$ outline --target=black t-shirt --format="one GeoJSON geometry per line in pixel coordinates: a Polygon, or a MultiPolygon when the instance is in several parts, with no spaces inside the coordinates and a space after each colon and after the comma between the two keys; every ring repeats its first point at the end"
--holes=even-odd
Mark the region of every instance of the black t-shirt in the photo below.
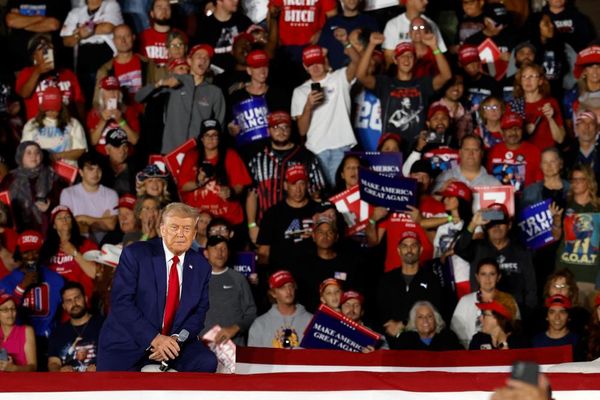
{"type": "Polygon", "coordinates": [[[215,51],[215,56],[212,60],[212,63],[220,67],[225,68],[222,64],[226,63],[224,56],[231,52],[234,38],[238,35],[246,30],[253,22],[242,13],[234,13],[228,21],[222,22],[216,19],[214,14],[199,21],[197,30],[193,44],[204,43],[211,45],[215,51]]]}
{"type": "Polygon", "coordinates": [[[311,251],[314,247],[314,243],[311,236],[313,223],[312,217],[317,212],[317,203],[311,200],[304,206],[299,208],[293,208],[284,200],[267,210],[261,222],[257,243],[259,245],[270,245],[270,255],[269,264],[272,269],[290,269],[290,260],[294,260],[311,251]]]}
{"type": "MultiPolygon", "coordinates": [[[[473,336],[469,345],[469,350],[487,350],[498,349],[495,347],[493,347],[491,335],[482,332],[478,332],[473,336]]],[[[520,335],[514,333],[509,335],[507,339],[508,347],[510,349],[528,348],[530,345],[529,341],[520,335]]]]}
{"type": "MultiPolygon", "coordinates": [[[[7,10],[17,9],[21,15],[34,16],[42,16],[55,18],[62,24],[71,8],[70,0],[11,0],[8,5],[7,10]]],[[[27,51],[27,47],[29,40],[37,33],[24,29],[13,29],[9,35],[8,45],[10,50],[10,59],[13,64],[13,70],[19,70],[31,64],[31,59],[27,51]]],[[[58,30],[52,33],[56,53],[62,42],[59,36],[60,27],[58,30]]]]}
{"type": "Polygon", "coordinates": [[[486,74],[482,74],[479,79],[475,80],[465,74],[464,83],[467,102],[467,110],[472,111],[477,110],[482,101],[490,95],[501,96],[501,91],[500,84],[493,78],[486,74]]]}
{"type": "Polygon", "coordinates": [[[376,80],[375,93],[381,100],[383,133],[395,133],[400,135],[405,142],[403,148],[409,146],[424,128],[430,99],[434,92],[431,77],[426,77],[415,79],[408,81],[403,81],[383,75],[377,75],[376,80]]]}
{"type": "Polygon", "coordinates": [[[319,287],[320,283],[329,278],[334,278],[341,282],[344,290],[354,289],[362,292],[363,290],[359,273],[359,266],[357,261],[357,257],[338,252],[336,258],[328,260],[319,257],[315,254],[310,256],[306,256],[291,265],[292,272],[296,279],[298,287],[297,296],[298,302],[304,305],[309,312],[314,312],[320,303],[319,287]]]}
{"type": "Polygon", "coordinates": [[[48,357],[60,357],[63,366],[70,365],[77,371],[84,372],[88,366],[96,364],[97,347],[100,330],[102,326],[103,320],[100,316],[93,315],[86,324],[78,326],[73,326],[69,320],[55,329],[49,339],[48,357]]]}
{"type": "Polygon", "coordinates": [[[483,14],[475,17],[463,16],[458,26],[457,34],[457,38],[459,43],[463,43],[471,36],[481,31],[484,27],[484,18],[483,14]]]}

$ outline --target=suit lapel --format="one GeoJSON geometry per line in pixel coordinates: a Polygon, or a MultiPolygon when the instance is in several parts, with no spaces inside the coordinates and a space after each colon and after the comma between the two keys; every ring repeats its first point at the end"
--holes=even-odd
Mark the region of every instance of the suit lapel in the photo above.
{"type": "Polygon", "coordinates": [[[154,272],[157,289],[157,313],[158,311],[157,319],[159,323],[159,329],[162,327],[163,317],[166,300],[166,273],[167,269],[164,251],[163,249],[162,240],[160,240],[158,246],[157,251],[152,259],[152,263],[154,272]]]}

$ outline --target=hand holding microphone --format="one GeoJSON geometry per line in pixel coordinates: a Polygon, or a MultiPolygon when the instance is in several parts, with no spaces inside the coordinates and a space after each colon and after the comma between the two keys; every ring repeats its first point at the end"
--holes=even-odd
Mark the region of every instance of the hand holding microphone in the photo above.
{"type": "MultiPolygon", "coordinates": [[[[183,342],[185,339],[182,338],[177,340],[171,336],[166,336],[159,333],[153,340],[150,347],[151,353],[148,359],[155,361],[159,361],[170,360],[175,358],[179,355],[180,349],[179,342],[183,342]]],[[[182,335],[185,331],[185,335],[189,336],[189,332],[186,330],[182,330],[179,335],[182,335]]]]}
{"type": "MultiPolygon", "coordinates": [[[[189,333],[186,329],[182,329],[178,335],[176,339],[177,344],[179,348],[181,348],[184,342],[188,339],[189,335],[189,333]]],[[[167,371],[170,367],[170,360],[162,360],[159,368],[161,372],[163,372],[167,371]]],[[[177,357],[179,355],[177,354],[173,359],[177,357]]]]}

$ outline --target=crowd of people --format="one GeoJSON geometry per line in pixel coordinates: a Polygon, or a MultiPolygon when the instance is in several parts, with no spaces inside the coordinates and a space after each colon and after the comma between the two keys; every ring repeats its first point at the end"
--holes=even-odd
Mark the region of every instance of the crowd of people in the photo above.
{"type": "MultiPolygon", "coordinates": [[[[589,19],[578,10],[574,0],[520,1],[466,0],[447,2],[420,0],[197,0],[12,0],[1,7],[0,46],[7,57],[0,70],[0,371],[94,371],[104,318],[114,327],[118,317],[110,318],[111,302],[123,308],[124,297],[110,297],[122,250],[131,244],[193,234],[192,250],[203,255],[212,269],[203,335],[217,324],[216,343],[232,340],[236,345],[293,349],[300,347],[305,329],[321,304],[380,334],[380,342],[362,351],[404,350],[506,349],[571,345],[575,361],[600,358],[600,189],[600,51],[589,19]],[[329,199],[357,188],[366,152],[402,154],[401,174],[418,182],[417,206],[403,211],[368,205],[361,230],[346,209],[329,199]],[[552,242],[533,251],[519,238],[519,211],[548,199],[552,242]],[[513,186],[514,198],[478,208],[476,187],[513,186]],[[165,226],[163,208],[180,202],[196,210],[173,207],[196,220],[195,226],[165,226]]],[[[138,281],[122,274],[114,282],[119,288],[144,281],[143,270],[138,281]]],[[[134,250],[126,257],[127,272],[134,266],[134,250]]]]}

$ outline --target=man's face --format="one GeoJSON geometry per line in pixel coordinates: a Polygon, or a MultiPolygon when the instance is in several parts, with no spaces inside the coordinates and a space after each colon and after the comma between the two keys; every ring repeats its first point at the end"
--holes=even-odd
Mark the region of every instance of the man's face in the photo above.
{"type": "Polygon", "coordinates": [[[222,9],[231,14],[235,13],[236,12],[238,8],[239,0],[217,0],[217,4],[219,4],[222,8],[222,9]]]}
{"type": "Polygon", "coordinates": [[[134,211],[128,208],[124,207],[120,207],[118,210],[118,218],[119,226],[122,232],[126,233],[134,231],[136,227],[136,223],[134,211]]]}
{"type": "Polygon", "coordinates": [[[313,80],[319,80],[326,75],[326,72],[325,65],[321,63],[316,63],[306,67],[305,65],[305,68],[308,73],[313,80]]]}
{"type": "Polygon", "coordinates": [[[480,267],[478,274],[476,272],[476,279],[479,285],[480,289],[484,292],[490,292],[494,290],[496,286],[500,279],[500,277],[494,266],[490,265],[484,265],[480,267]]]}
{"type": "Polygon", "coordinates": [[[428,5],[428,0],[408,0],[407,3],[407,7],[411,6],[413,8],[420,13],[424,13],[426,9],[427,3],[428,5]]]}
{"type": "Polygon", "coordinates": [[[515,53],[515,61],[517,66],[520,66],[526,63],[533,63],[535,59],[535,54],[533,50],[529,47],[524,47],[515,53]]]}
{"type": "Polygon", "coordinates": [[[555,8],[560,8],[560,9],[564,8],[566,1],[567,0],[548,0],[548,3],[550,7],[555,8]]]}
{"type": "Polygon", "coordinates": [[[313,239],[318,249],[331,249],[336,242],[338,237],[337,233],[329,223],[321,223],[318,227],[314,229],[313,234],[313,239]]]}
{"type": "Polygon", "coordinates": [[[113,35],[113,39],[116,47],[119,53],[127,53],[131,51],[133,47],[134,36],[130,28],[126,25],[120,25],[114,29],[113,35]]]}
{"type": "Polygon", "coordinates": [[[221,270],[225,268],[229,255],[228,246],[227,242],[223,241],[213,246],[208,246],[204,252],[207,259],[210,264],[214,270],[221,270]]]}
{"type": "Polygon", "coordinates": [[[418,184],[420,193],[428,193],[431,182],[431,176],[428,174],[424,172],[416,172],[410,174],[410,178],[416,179],[418,184]]]}
{"type": "Polygon", "coordinates": [[[192,73],[198,76],[204,76],[210,65],[211,60],[209,56],[208,52],[203,49],[197,51],[191,56],[193,57],[188,57],[188,64],[190,65],[190,69],[192,73]]]}
{"type": "Polygon", "coordinates": [[[329,285],[324,289],[320,298],[321,302],[332,308],[336,309],[339,308],[341,299],[342,292],[339,286],[335,285],[329,285]]]}
{"type": "Polygon", "coordinates": [[[459,151],[459,155],[461,164],[469,168],[481,168],[482,150],[480,146],[480,143],[477,139],[469,138],[464,140],[461,147],[459,151]]]}
{"type": "Polygon", "coordinates": [[[78,170],[83,182],[84,183],[91,186],[95,186],[99,184],[102,177],[102,171],[99,165],[95,165],[85,164],[81,170],[78,170]]]}
{"type": "Polygon", "coordinates": [[[119,146],[115,146],[108,144],[105,147],[107,153],[109,157],[109,161],[113,164],[117,165],[125,163],[128,155],[128,145],[129,144],[125,143],[119,146]]]}
{"type": "Polygon", "coordinates": [[[470,17],[476,17],[480,15],[483,11],[484,0],[462,0],[462,4],[463,10],[465,14],[466,15],[470,17]]]}
{"type": "Polygon", "coordinates": [[[233,46],[232,50],[232,54],[234,58],[239,65],[246,65],[246,58],[252,49],[252,45],[250,41],[243,37],[238,39],[233,46]]]}
{"type": "Polygon", "coordinates": [[[581,118],[576,124],[575,130],[579,140],[583,142],[595,142],[597,134],[597,123],[593,119],[587,118],[581,118]]]}
{"type": "Polygon", "coordinates": [[[412,265],[418,263],[422,250],[421,245],[419,241],[413,238],[407,238],[398,244],[398,253],[402,261],[403,265],[412,265]]]}
{"type": "Polygon", "coordinates": [[[399,70],[405,73],[409,73],[412,72],[415,62],[415,55],[410,51],[406,51],[400,55],[395,58],[395,62],[397,65],[399,70]]]}
{"type": "Polygon", "coordinates": [[[473,61],[463,66],[463,68],[467,74],[471,77],[477,77],[481,72],[480,73],[481,67],[481,62],[479,61],[473,61]]]}
{"type": "Polygon", "coordinates": [[[296,284],[292,282],[289,282],[278,288],[271,289],[271,292],[278,305],[287,305],[285,306],[293,305],[295,301],[295,296],[296,284]]]}
{"type": "Polygon", "coordinates": [[[191,218],[174,215],[166,217],[160,226],[160,233],[167,248],[174,254],[179,255],[186,251],[190,248],[196,233],[196,221],[191,218]]]}
{"type": "Polygon", "coordinates": [[[507,129],[503,129],[502,131],[502,135],[504,143],[508,146],[514,146],[518,145],[521,141],[522,137],[522,128],[517,126],[507,129]]]}
{"type": "Polygon", "coordinates": [[[416,309],[415,320],[415,326],[417,331],[421,337],[432,337],[435,333],[436,326],[435,319],[433,311],[430,307],[426,306],[421,306],[416,309]]]}
{"type": "Polygon", "coordinates": [[[352,298],[348,300],[341,306],[342,314],[353,321],[358,322],[362,317],[363,312],[361,302],[357,299],[352,298]]]}
{"type": "Polygon", "coordinates": [[[279,146],[283,146],[287,145],[290,141],[291,133],[291,129],[290,125],[286,123],[282,123],[268,128],[269,133],[272,141],[275,145],[279,146]]]}
{"type": "Polygon", "coordinates": [[[307,183],[305,179],[301,179],[293,183],[286,182],[285,186],[286,188],[288,198],[293,201],[297,202],[301,202],[306,199],[307,187],[307,183]]]}
{"type": "Polygon", "coordinates": [[[509,224],[503,223],[498,223],[493,225],[487,229],[488,235],[491,241],[492,240],[497,241],[501,241],[507,238],[509,230],[509,224]]]}
{"type": "Polygon", "coordinates": [[[62,305],[64,311],[73,319],[77,319],[83,317],[86,313],[86,299],[83,293],[77,288],[73,288],[65,291],[62,297],[63,302],[62,305]]]}
{"type": "Polygon", "coordinates": [[[450,125],[450,119],[448,114],[442,111],[436,111],[428,121],[428,125],[430,129],[434,130],[438,134],[446,132],[450,125]]]}
{"type": "Polygon", "coordinates": [[[567,324],[569,318],[567,309],[560,307],[549,307],[547,314],[547,319],[549,326],[555,330],[561,330],[565,328],[567,324]]]}
{"type": "Polygon", "coordinates": [[[151,18],[156,22],[166,22],[170,20],[171,16],[171,8],[169,0],[156,0],[152,9],[150,13],[151,18]]]}

